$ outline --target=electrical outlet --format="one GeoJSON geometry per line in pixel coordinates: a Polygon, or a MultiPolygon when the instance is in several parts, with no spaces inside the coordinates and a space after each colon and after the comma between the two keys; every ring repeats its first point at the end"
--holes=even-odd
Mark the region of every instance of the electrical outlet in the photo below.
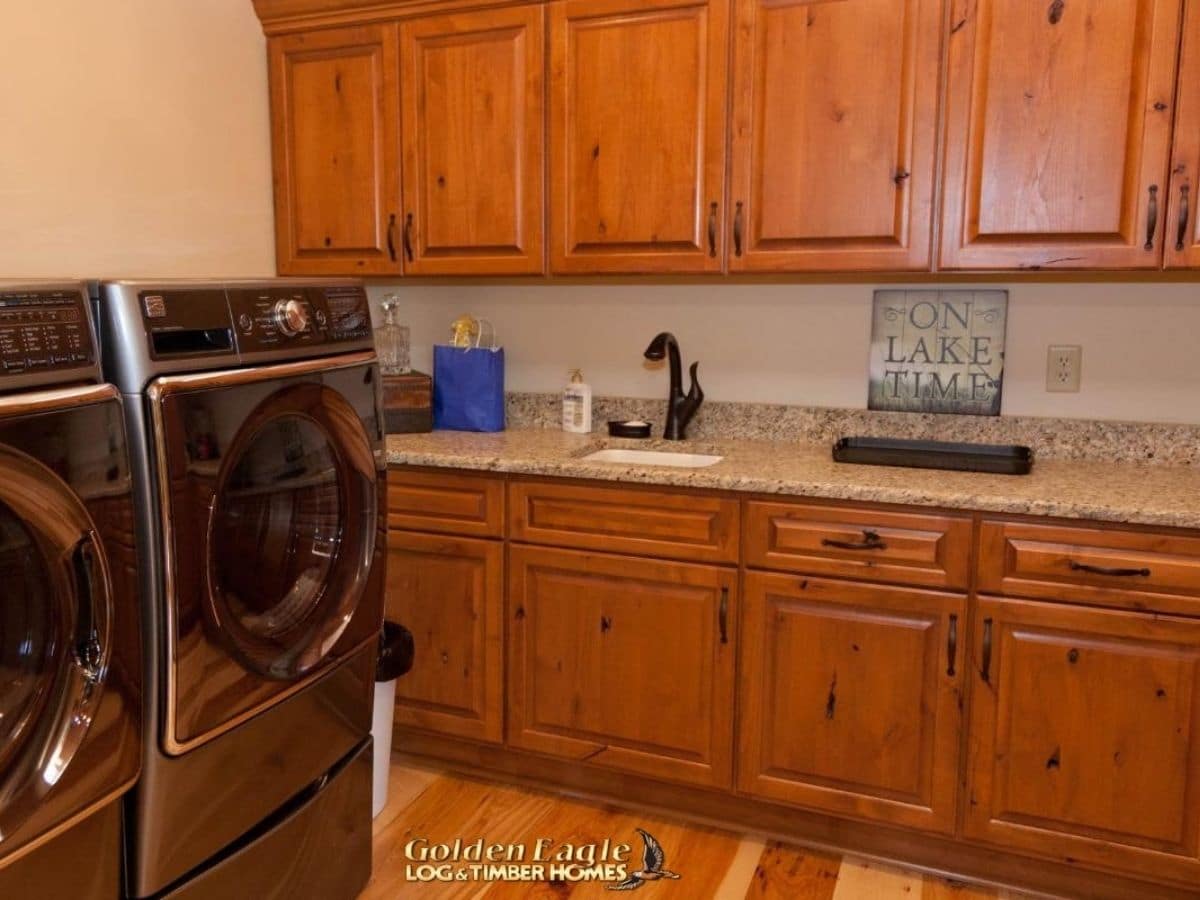
{"type": "Polygon", "coordinates": [[[1067,392],[1076,393],[1080,391],[1081,377],[1082,347],[1077,345],[1051,345],[1048,349],[1046,377],[1046,391],[1051,392],[1067,392]]]}

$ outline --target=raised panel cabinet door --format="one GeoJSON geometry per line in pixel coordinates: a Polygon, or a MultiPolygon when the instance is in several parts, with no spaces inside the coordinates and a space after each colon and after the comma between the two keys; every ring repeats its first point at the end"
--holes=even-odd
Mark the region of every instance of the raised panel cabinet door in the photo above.
{"type": "Polygon", "coordinates": [[[271,140],[275,171],[275,227],[276,265],[281,275],[400,275],[400,93],[396,25],[366,25],[354,28],[301,32],[269,40],[271,88],[271,140]]]}
{"type": "Polygon", "coordinates": [[[1182,883],[1194,888],[1200,878],[1200,621],[1031,601],[985,598],[979,601],[971,650],[973,675],[965,832],[968,837],[1023,852],[1182,883]]]}
{"type": "Polygon", "coordinates": [[[754,796],[839,815],[950,834],[954,832],[962,723],[960,708],[965,663],[966,599],[961,595],[753,572],[746,574],[741,659],[738,789],[754,796]]]}
{"type": "Polygon", "coordinates": [[[929,269],[931,262],[937,123],[945,0],[736,0],[731,206],[726,215],[733,237],[730,270],[882,270],[929,269]]]}
{"type": "Polygon", "coordinates": [[[732,782],[734,651],[737,573],[713,567],[514,545],[510,549],[508,613],[508,743],[515,747],[670,781],[727,788],[732,782]]]}
{"type": "Polygon", "coordinates": [[[1176,104],[1177,104],[1165,238],[1166,244],[1165,260],[1168,268],[1200,268],[1200,218],[1197,214],[1197,180],[1200,175],[1200,4],[1187,3],[1185,9],[1176,104]]]}
{"type": "Polygon", "coordinates": [[[453,736],[498,743],[503,739],[503,545],[499,542],[390,530],[388,536],[386,617],[409,627],[414,639],[413,669],[396,682],[395,724],[453,736]]]}
{"type": "Polygon", "coordinates": [[[400,273],[398,209],[400,198],[398,53],[395,25],[374,25],[290,34],[269,40],[277,258],[279,275],[367,275],[400,273]]]}
{"type": "Polygon", "coordinates": [[[724,190],[729,0],[565,0],[550,5],[551,99],[551,267],[558,273],[722,271],[724,230],[720,227],[724,190]]]}
{"type": "Polygon", "coordinates": [[[403,186],[404,200],[403,247],[406,274],[536,274],[544,271],[543,231],[544,139],[544,9],[539,6],[523,6],[418,19],[401,23],[403,186]]]}
{"type": "Polygon", "coordinates": [[[1159,268],[1162,259],[1181,0],[952,0],[940,264],[945,269],[1159,268]]]}

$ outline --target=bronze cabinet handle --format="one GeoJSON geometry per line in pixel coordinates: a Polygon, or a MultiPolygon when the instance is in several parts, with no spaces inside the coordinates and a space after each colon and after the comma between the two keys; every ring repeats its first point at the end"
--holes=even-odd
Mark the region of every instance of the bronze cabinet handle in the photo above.
{"type": "Polygon", "coordinates": [[[411,212],[406,215],[406,219],[403,234],[403,247],[406,258],[410,262],[414,261],[414,256],[412,240],[413,215],[411,212]]]}
{"type": "Polygon", "coordinates": [[[1158,185],[1152,185],[1149,189],[1148,214],[1146,241],[1143,249],[1150,251],[1154,249],[1154,239],[1156,234],[1158,221],[1158,185]]]}
{"type": "Polygon", "coordinates": [[[985,618],[983,626],[981,673],[982,680],[986,683],[990,683],[990,673],[992,653],[992,642],[993,620],[990,618],[985,618]]]}
{"type": "Polygon", "coordinates": [[[710,206],[710,212],[708,220],[708,229],[707,233],[709,248],[709,256],[714,259],[717,254],[717,224],[718,204],[714,201],[710,206]]]}
{"type": "Polygon", "coordinates": [[[887,550],[887,543],[881,539],[877,532],[870,530],[863,530],[863,542],[844,541],[826,538],[822,540],[822,546],[847,550],[887,550]]]}
{"type": "Polygon", "coordinates": [[[396,215],[394,213],[390,215],[386,231],[386,245],[391,262],[395,262],[397,259],[395,244],[396,215]]]}
{"type": "Polygon", "coordinates": [[[1112,568],[1089,565],[1070,560],[1068,564],[1070,570],[1089,574],[1113,577],[1148,577],[1152,574],[1150,568],[1112,568]]]}
{"type": "Polygon", "coordinates": [[[950,677],[954,677],[956,673],[956,664],[958,637],[958,614],[951,614],[949,621],[948,641],[947,652],[948,661],[947,674],[950,677]]]}
{"type": "Polygon", "coordinates": [[[1176,247],[1176,251],[1184,251],[1190,216],[1190,185],[1184,184],[1180,189],[1180,209],[1176,247]]]}
{"type": "Polygon", "coordinates": [[[743,254],[743,212],[744,204],[740,200],[736,205],[736,208],[733,231],[734,235],[735,255],[740,258],[743,254]]]}
{"type": "Polygon", "coordinates": [[[728,633],[727,629],[728,621],[728,611],[729,591],[729,587],[722,587],[719,606],[719,622],[720,644],[728,644],[728,633]]]}

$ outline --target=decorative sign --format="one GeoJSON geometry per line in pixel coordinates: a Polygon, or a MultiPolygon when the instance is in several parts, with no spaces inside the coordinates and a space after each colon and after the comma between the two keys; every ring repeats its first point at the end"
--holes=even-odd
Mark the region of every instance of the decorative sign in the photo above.
{"type": "Polygon", "coordinates": [[[1000,412],[1004,362],[1008,293],[1002,290],[982,291],[940,290],[876,290],[874,297],[869,380],[869,409],[897,411],[999,416],[1000,412]]]}

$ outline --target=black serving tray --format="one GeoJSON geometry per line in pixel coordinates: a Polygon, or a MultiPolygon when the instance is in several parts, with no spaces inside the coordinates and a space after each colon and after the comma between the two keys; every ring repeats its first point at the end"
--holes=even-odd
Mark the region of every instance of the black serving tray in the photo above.
{"type": "Polygon", "coordinates": [[[867,437],[848,437],[840,439],[833,447],[834,461],[849,463],[1018,475],[1029,474],[1033,465],[1033,454],[1031,448],[1015,445],[995,445],[867,437]]]}

